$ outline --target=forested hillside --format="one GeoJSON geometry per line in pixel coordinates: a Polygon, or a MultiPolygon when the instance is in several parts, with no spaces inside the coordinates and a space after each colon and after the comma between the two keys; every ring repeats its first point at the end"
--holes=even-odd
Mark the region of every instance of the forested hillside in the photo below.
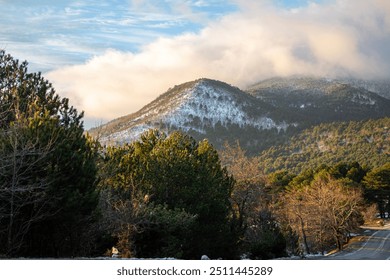
{"type": "Polygon", "coordinates": [[[389,162],[390,158],[390,118],[381,118],[383,119],[354,122],[345,122],[326,124],[321,124],[308,129],[293,137],[285,144],[272,147],[266,150],[260,154],[259,159],[260,164],[264,169],[266,173],[284,169],[297,174],[303,170],[315,168],[323,164],[334,164],[341,161],[349,162],[354,161],[369,167],[377,167],[389,162]]]}

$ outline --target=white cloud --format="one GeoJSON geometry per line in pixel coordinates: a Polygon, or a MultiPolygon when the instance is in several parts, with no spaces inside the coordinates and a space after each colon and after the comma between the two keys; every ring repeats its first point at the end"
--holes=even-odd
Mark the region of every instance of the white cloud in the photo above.
{"type": "MultiPolygon", "coordinates": [[[[211,23],[197,34],[185,34],[171,38],[161,38],[144,47],[137,53],[128,53],[111,50],[100,56],[95,57],[82,65],[67,67],[51,72],[47,76],[61,93],[70,97],[76,107],[86,112],[86,117],[107,120],[136,111],[173,85],[202,77],[216,78],[240,86],[245,86],[267,77],[300,74],[309,74],[329,76],[348,75],[363,77],[388,77],[390,70],[390,55],[388,51],[390,44],[390,6],[388,0],[377,0],[333,1],[321,4],[313,4],[295,10],[282,10],[271,5],[271,1],[235,0],[240,6],[240,12],[228,15],[211,23]]],[[[146,1],[132,1],[140,5],[146,1]]]]}

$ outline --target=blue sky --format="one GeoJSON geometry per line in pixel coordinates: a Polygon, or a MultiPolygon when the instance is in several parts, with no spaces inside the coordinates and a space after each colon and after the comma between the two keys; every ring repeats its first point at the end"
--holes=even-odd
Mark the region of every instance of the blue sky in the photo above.
{"type": "Polygon", "coordinates": [[[176,35],[186,32],[197,32],[210,20],[220,17],[237,9],[236,4],[218,0],[204,1],[200,0],[184,1],[171,0],[157,1],[130,1],[108,0],[93,1],[89,0],[70,1],[58,0],[54,1],[48,0],[1,0],[0,35],[0,46],[22,58],[27,59],[37,71],[45,71],[57,67],[56,65],[80,63],[95,55],[101,54],[108,49],[137,52],[139,48],[159,37],[176,35]]]}
{"type": "Polygon", "coordinates": [[[29,61],[30,71],[41,71],[53,84],[59,94],[68,97],[73,105],[85,112],[86,127],[90,127],[138,110],[173,85],[203,77],[218,79],[243,88],[260,80],[276,76],[303,75],[313,75],[330,77],[341,76],[364,78],[390,78],[390,1],[386,0],[208,0],[75,0],[0,0],[0,47],[19,59],[29,61]]]}
{"type": "MultiPolygon", "coordinates": [[[[31,68],[36,71],[47,71],[65,65],[81,63],[96,55],[101,54],[108,49],[136,52],[144,45],[153,41],[162,36],[172,36],[190,32],[197,32],[210,22],[222,17],[227,14],[236,12],[239,8],[236,1],[214,0],[194,0],[132,1],[108,0],[93,1],[89,0],[70,1],[60,0],[0,0],[1,5],[0,30],[0,48],[4,48],[16,56],[29,61],[31,68]]],[[[287,9],[306,6],[309,1],[301,0],[275,0],[276,5],[283,9],[287,9]]]]}

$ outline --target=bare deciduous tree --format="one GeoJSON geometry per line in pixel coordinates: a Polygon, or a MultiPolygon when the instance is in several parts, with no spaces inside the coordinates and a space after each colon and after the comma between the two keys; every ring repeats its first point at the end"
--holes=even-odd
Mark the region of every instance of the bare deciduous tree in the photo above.
{"type": "Polygon", "coordinates": [[[224,150],[219,154],[223,165],[227,167],[228,171],[234,178],[235,182],[231,196],[231,202],[237,224],[236,230],[240,236],[240,240],[239,244],[242,252],[248,253],[251,258],[265,259],[285,256],[286,241],[282,234],[278,223],[275,219],[273,211],[273,199],[270,192],[265,187],[265,176],[259,165],[258,157],[247,157],[244,151],[238,142],[232,146],[225,144],[224,150]]]}
{"type": "Polygon", "coordinates": [[[285,218],[294,231],[298,233],[307,253],[316,250],[322,252],[334,243],[340,251],[350,235],[351,231],[355,230],[362,222],[361,213],[361,207],[363,203],[363,196],[360,189],[346,185],[342,181],[334,179],[328,175],[317,175],[311,183],[312,184],[291,190],[284,195],[282,211],[285,218]]]}
{"type": "Polygon", "coordinates": [[[50,153],[55,142],[57,140],[55,135],[51,135],[48,142],[43,143],[39,138],[39,134],[33,137],[27,132],[29,128],[25,118],[24,120],[16,120],[9,128],[0,130],[0,152],[1,156],[0,163],[0,219],[1,223],[0,230],[0,237],[6,239],[1,243],[7,245],[3,250],[6,255],[11,255],[23,245],[24,238],[33,224],[49,216],[55,213],[48,213],[45,206],[54,199],[48,200],[47,194],[50,183],[46,177],[39,174],[39,168],[45,161],[50,153]]]}
{"type": "Polygon", "coordinates": [[[264,176],[262,171],[260,170],[257,158],[250,158],[245,155],[245,151],[240,146],[238,142],[236,145],[232,146],[225,144],[224,150],[220,154],[222,165],[227,167],[229,173],[232,174],[235,180],[234,188],[231,196],[231,200],[236,218],[237,218],[239,227],[245,229],[249,220],[257,218],[256,212],[267,203],[267,198],[264,189],[264,176]]]}

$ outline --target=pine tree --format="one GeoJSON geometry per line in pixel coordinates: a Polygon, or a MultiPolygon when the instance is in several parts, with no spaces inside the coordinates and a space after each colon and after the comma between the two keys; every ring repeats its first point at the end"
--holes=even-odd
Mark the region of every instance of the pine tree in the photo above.
{"type": "Polygon", "coordinates": [[[95,189],[97,144],[84,135],[82,119],[83,115],[70,105],[68,99],[59,97],[49,82],[42,77],[40,73],[28,73],[27,62],[20,63],[10,55],[0,51],[0,194],[0,253],[11,256],[68,256],[81,253],[79,240],[87,218],[96,206],[97,198],[95,189]]]}
{"type": "MultiPolygon", "coordinates": [[[[168,136],[155,130],[150,130],[141,136],[140,140],[122,147],[108,148],[105,156],[101,187],[110,190],[117,198],[113,205],[119,202],[129,204],[134,214],[143,206],[164,207],[165,213],[174,216],[184,211],[192,221],[187,224],[187,232],[176,231],[176,235],[169,229],[170,235],[161,235],[161,232],[154,231],[153,236],[159,240],[156,244],[163,244],[169,238],[181,236],[181,241],[175,243],[177,252],[181,252],[180,256],[184,258],[199,258],[204,254],[217,257],[224,257],[231,256],[235,243],[229,229],[229,218],[231,211],[229,199],[232,189],[233,180],[221,166],[217,152],[207,141],[196,142],[193,138],[179,132],[175,132],[168,136]],[[195,221],[190,217],[195,216],[195,221]]],[[[145,223],[141,224],[135,214],[132,220],[136,227],[141,228],[142,234],[134,234],[133,238],[137,249],[143,248],[143,252],[138,251],[141,257],[161,253],[157,246],[145,248],[146,240],[142,237],[151,236],[152,231],[145,231],[145,223]]],[[[170,227],[176,227],[174,222],[170,227]]]]}
{"type": "Polygon", "coordinates": [[[377,204],[378,208],[381,218],[386,218],[386,213],[390,213],[390,163],[387,163],[380,167],[376,168],[371,171],[367,173],[363,180],[365,186],[365,190],[366,196],[369,200],[377,204]]]}

